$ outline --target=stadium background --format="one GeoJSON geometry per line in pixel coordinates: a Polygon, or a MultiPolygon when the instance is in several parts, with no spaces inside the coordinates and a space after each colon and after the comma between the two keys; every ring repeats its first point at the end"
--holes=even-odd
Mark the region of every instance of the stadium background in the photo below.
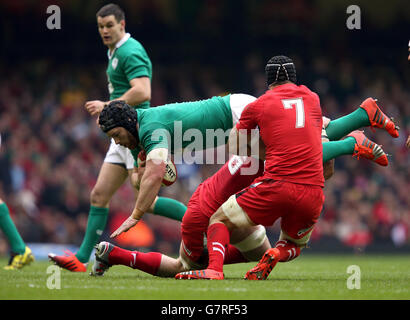
{"type": "MultiPolygon", "coordinates": [[[[230,92],[243,92],[257,96],[265,92],[264,65],[272,55],[283,54],[291,56],[297,65],[299,83],[307,85],[320,95],[324,115],[335,118],[352,111],[368,96],[377,97],[385,112],[394,117],[401,127],[400,138],[393,140],[384,132],[366,130],[366,134],[384,147],[385,151],[391,155],[389,168],[383,168],[364,160],[358,161],[348,156],[336,160],[334,176],[325,185],[326,200],[324,210],[311,241],[312,252],[410,252],[410,152],[405,147],[405,138],[410,134],[410,77],[408,55],[410,20],[410,3],[406,1],[354,1],[361,9],[361,30],[348,30],[346,25],[348,1],[283,1],[152,0],[148,1],[115,1],[126,11],[126,31],[144,44],[153,63],[152,106],[181,101],[196,100],[230,92]]],[[[108,99],[105,70],[107,61],[106,51],[97,32],[95,12],[108,1],[57,1],[1,0],[0,5],[1,44],[0,59],[0,131],[3,141],[0,151],[0,197],[5,200],[24,240],[29,243],[48,243],[79,246],[83,238],[89,207],[89,194],[94,184],[109,142],[83,107],[86,100],[108,99]],[[46,8],[54,3],[62,9],[61,30],[48,30],[46,8]]],[[[172,254],[177,254],[180,239],[178,222],[146,214],[138,230],[139,238],[123,239],[122,245],[172,254]]],[[[161,194],[187,202],[198,184],[217,170],[218,165],[182,165],[178,167],[179,179],[172,187],[162,188],[161,194]]],[[[108,226],[103,239],[130,213],[134,203],[132,190],[127,183],[112,200],[108,226]]],[[[0,255],[8,255],[8,244],[0,232],[0,255]]],[[[276,225],[268,230],[272,241],[276,240],[280,228],[276,225]]]]}

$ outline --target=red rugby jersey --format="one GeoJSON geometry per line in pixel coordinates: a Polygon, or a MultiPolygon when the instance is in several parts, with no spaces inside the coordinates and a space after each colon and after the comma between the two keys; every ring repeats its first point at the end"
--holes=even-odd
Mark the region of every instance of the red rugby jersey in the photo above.
{"type": "Polygon", "coordinates": [[[199,185],[195,193],[199,193],[200,205],[201,211],[208,217],[212,216],[223,203],[232,195],[247,187],[258,177],[262,176],[264,169],[264,161],[253,158],[247,157],[233,156],[210,178],[206,179],[203,183],[199,185]]]}
{"type": "Polygon", "coordinates": [[[298,86],[292,83],[288,83],[269,90],[255,101],[247,105],[242,113],[239,121],[236,126],[237,130],[259,128],[261,138],[266,146],[266,158],[264,178],[287,181],[295,183],[324,186],[321,134],[322,124],[322,113],[318,95],[302,85],[298,86]]]}

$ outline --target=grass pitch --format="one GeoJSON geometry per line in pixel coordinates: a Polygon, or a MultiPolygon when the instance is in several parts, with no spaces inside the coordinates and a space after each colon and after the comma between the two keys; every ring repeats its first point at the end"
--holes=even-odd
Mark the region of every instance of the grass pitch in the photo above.
{"type": "MultiPolygon", "coordinates": [[[[279,263],[266,281],[242,281],[245,272],[256,264],[252,263],[225,266],[225,281],[194,280],[190,281],[155,277],[133,269],[121,266],[112,267],[103,277],[91,277],[86,273],[73,273],[61,269],[60,278],[60,289],[48,289],[47,284],[57,284],[50,276],[57,275],[46,271],[52,264],[47,261],[37,261],[21,270],[11,271],[0,269],[0,299],[27,300],[129,300],[133,299],[144,300],[268,300],[279,299],[338,300],[377,299],[388,300],[392,299],[403,300],[410,300],[410,255],[319,255],[303,254],[297,259],[287,263],[279,263]],[[352,274],[347,271],[350,264],[360,267],[360,289],[348,289],[348,279],[352,274]]],[[[2,267],[7,261],[4,257],[0,262],[2,267]]]]}

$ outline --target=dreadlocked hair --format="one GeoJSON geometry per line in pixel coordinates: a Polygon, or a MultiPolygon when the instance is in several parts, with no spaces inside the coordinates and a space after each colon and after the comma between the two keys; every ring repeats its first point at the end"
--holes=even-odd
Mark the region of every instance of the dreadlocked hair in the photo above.
{"type": "Polygon", "coordinates": [[[295,66],[293,62],[289,57],[281,55],[282,56],[275,56],[270,59],[267,63],[265,69],[267,84],[269,86],[273,84],[279,84],[288,81],[292,82],[296,84],[296,70],[295,66]]]}
{"type": "Polygon", "coordinates": [[[106,105],[105,105],[99,117],[99,124],[102,131],[106,133],[110,130],[117,127],[123,127],[128,131],[138,140],[137,126],[138,116],[136,111],[124,101],[120,100],[115,100],[106,105]]]}

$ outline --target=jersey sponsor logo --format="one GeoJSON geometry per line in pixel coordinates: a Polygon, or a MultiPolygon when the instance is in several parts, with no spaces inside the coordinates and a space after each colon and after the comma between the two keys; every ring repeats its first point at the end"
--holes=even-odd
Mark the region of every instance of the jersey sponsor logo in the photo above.
{"type": "Polygon", "coordinates": [[[233,156],[229,161],[228,166],[229,172],[230,170],[231,175],[234,175],[241,167],[244,163],[243,157],[239,156],[233,156]]]}
{"type": "Polygon", "coordinates": [[[114,70],[115,70],[118,64],[118,60],[119,59],[115,58],[112,60],[112,64],[111,64],[114,70]]]}

